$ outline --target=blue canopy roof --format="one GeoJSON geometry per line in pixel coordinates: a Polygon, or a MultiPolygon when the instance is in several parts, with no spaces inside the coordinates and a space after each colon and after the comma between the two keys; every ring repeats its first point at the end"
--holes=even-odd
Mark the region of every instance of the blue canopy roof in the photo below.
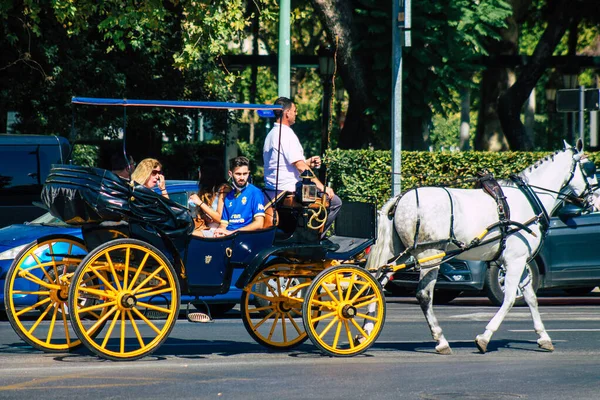
{"type": "Polygon", "coordinates": [[[154,107],[177,108],[198,108],[215,109],[238,110],[257,110],[260,117],[270,117],[274,116],[272,111],[284,108],[279,105],[251,104],[226,102],[189,101],[154,100],[119,99],[80,97],[72,97],[72,104],[112,106],[135,107],[154,107]]]}

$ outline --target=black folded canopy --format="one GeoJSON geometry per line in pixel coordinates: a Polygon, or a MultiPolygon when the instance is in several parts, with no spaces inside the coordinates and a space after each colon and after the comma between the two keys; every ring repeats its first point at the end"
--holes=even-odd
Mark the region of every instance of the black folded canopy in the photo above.
{"type": "Polygon", "coordinates": [[[51,214],[69,224],[76,225],[98,224],[105,221],[124,221],[146,225],[170,235],[190,234],[193,229],[192,217],[188,209],[171,200],[166,198],[147,188],[142,185],[134,184],[106,170],[98,168],[69,165],[54,165],[47,178],[41,194],[42,201],[51,214]]]}

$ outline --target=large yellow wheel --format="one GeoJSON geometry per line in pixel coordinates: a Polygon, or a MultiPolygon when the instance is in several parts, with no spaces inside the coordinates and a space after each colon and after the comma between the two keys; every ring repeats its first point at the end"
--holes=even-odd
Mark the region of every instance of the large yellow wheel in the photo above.
{"type": "MultiPolygon", "coordinates": [[[[67,300],[70,280],[79,263],[88,252],[82,240],[68,235],[54,235],[41,238],[27,246],[17,255],[6,276],[4,291],[5,310],[9,321],[16,333],[26,342],[35,348],[48,352],[66,352],[81,345],[68,319],[69,314],[67,300]]],[[[85,300],[79,299],[76,306],[85,306],[85,300]]]]}
{"type": "Polygon", "coordinates": [[[362,353],[372,345],[379,335],[383,327],[385,319],[386,307],[383,291],[378,281],[368,272],[362,268],[354,266],[340,265],[323,271],[314,279],[306,294],[303,310],[303,319],[306,332],[316,346],[323,352],[331,356],[352,356],[362,353]]]}
{"type": "Polygon", "coordinates": [[[276,262],[268,265],[254,276],[244,290],[241,300],[241,314],[244,325],[249,334],[260,344],[266,347],[277,350],[285,350],[293,348],[305,342],[308,337],[300,319],[302,308],[303,296],[314,274],[305,268],[297,268],[293,265],[276,262]]]}
{"type": "Polygon", "coordinates": [[[91,351],[101,357],[113,360],[136,360],[152,353],[165,341],[173,328],[179,313],[179,304],[180,292],[178,279],[171,264],[161,252],[153,246],[139,240],[131,239],[118,239],[109,242],[95,249],[82,261],[73,277],[69,297],[70,304],[79,299],[94,299],[95,304],[88,307],[71,308],[71,316],[73,327],[79,338],[91,351]],[[89,318],[90,313],[100,318],[89,318]],[[102,329],[106,323],[107,329],[102,329]]]}

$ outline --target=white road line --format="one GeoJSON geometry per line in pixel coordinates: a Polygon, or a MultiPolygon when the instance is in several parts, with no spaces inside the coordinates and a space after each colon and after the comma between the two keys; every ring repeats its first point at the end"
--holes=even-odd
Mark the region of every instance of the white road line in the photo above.
{"type": "MultiPolygon", "coordinates": [[[[575,328],[571,329],[548,329],[547,332],[600,332],[600,329],[596,328],[582,328],[580,329],[575,328]]],[[[532,330],[530,329],[526,329],[522,330],[509,330],[509,332],[532,332],[532,330]]]]}

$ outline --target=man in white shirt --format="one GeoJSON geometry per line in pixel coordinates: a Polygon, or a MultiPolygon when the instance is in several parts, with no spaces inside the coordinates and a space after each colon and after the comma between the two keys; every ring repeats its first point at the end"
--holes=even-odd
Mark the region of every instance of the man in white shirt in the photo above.
{"type": "MultiPolygon", "coordinates": [[[[286,191],[295,192],[296,184],[300,179],[300,174],[307,169],[320,167],[321,159],[318,155],[305,159],[304,152],[299,140],[291,127],[296,122],[297,109],[292,100],[281,96],[275,101],[275,105],[281,105],[284,109],[275,111],[277,121],[266,137],[263,149],[265,188],[270,191],[286,191]],[[281,146],[279,146],[280,128],[281,126],[281,146]]],[[[326,193],[330,201],[330,207],[323,233],[325,233],[332,224],[342,204],[339,198],[330,187],[326,187],[315,177],[313,181],[321,193],[326,193]]]]}

